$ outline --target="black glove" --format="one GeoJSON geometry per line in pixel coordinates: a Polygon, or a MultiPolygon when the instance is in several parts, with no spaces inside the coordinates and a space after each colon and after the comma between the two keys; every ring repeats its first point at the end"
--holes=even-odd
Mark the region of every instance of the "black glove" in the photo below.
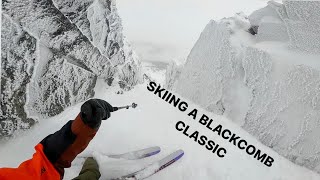
{"type": "Polygon", "coordinates": [[[91,99],[87,101],[81,106],[81,112],[80,114],[83,121],[86,124],[90,127],[93,128],[98,128],[101,124],[101,120],[105,120],[109,118],[111,116],[110,112],[113,112],[113,107],[107,102],[103,100],[99,99],[91,99]]]}

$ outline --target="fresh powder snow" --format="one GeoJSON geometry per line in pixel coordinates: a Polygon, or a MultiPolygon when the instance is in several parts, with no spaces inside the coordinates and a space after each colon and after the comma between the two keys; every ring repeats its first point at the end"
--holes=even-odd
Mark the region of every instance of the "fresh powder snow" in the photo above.
{"type": "MultiPolygon", "coordinates": [[[[216,115],[205,110],[187,100],[190,108],[197,108],[200,113],[204,113],[211,117],[216,123],[224,126],[273,157],[275,161],[272,167],[267,167],[236,147],[232,144],[213,134],[207,129],[180,111],[147,90],[147,84],[138,85],[132,91],[127,91],[123,94],[116,94],[118,87],[107,88],[108,86],[102,81],[98,81],[96,88],[95,86],[96,96],[94,97],[103,99],[109,102],[114,106],[119,106],[133,103],[134,102],[138,104],[137,109],[120,110],[111,114],[111,118],[103,122],[101,127],[96,136],[85,151],[74,160],[71,168],[67,169],[64,179],[70,179],[79,173],[85,158],[82,157],[92,156],[96,158],[99,164],[102,175],[101,179],[109,179],[121,176],[135,171],[141,169],[151,163],[179,149],[183,149],[185,153],[184,157],[169,167],[150,177],[149,179],[158,180],[168,179],[183,180],[206,179],[217,179],[221,180],[236,179],[285,180],[283,179],[298,180],[304,179],[313,180],[320,179],[319,175],[303,167],[297,166],[267,147],[262,144],[234,123],[222,116],[216,115]],[[184,121],[209,137],[228,150],[228,153],[225,158],[220,158],[191,140],[180,132],[175,129],[175,123],[181,120],[184,121]],[[161,152],[157,155],[147,158],[139,160],[125,160],[109,158],[102,154],[118,154],[140,149],[146,147],[151,147],[156,145],[161,147],[161,152]]],[[[33,147],[47,135],[54,132],[60,128],[69,120],[74,119],[79,112],[82,102],[76,105],[68,108],[62,113],[49,119],[43,120],[28,131],[18,133],[11,141],[3,142],[0,151],[1,160],[0,167],[16,167],[23,161],[31,157],[34,151],[33,147]]]]}

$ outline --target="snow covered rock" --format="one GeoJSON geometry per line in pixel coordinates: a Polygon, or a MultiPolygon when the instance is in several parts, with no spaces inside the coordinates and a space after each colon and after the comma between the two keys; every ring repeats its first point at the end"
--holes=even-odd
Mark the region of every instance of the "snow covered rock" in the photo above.
{"type": "Polygon", "coordinates": [[[287,28],[291,43],[291,47],[304,51],[311,53],[319,53],[320,49],[320,17],[319,19],[320,13],[319,9],[320,7],[320,1],[284,1],[284,7],[285,11],[282,10],[281,13],[282,17],[286,23],[287,28]]]}
{"type": "Polygon", "coordinates": [[[320,134],[320,113],[319,109],[320,99],[320,55],[318,50],[320,34],[318,25],[319,19],[319,11],[320,1],[285,1],[283,5],[270,1],[267,7],[255,12],[247,18],[242,14],[238,14],[234,17],[224,19],[219,22],[211,21],[206,27],[190,53],[180,75],[176,78],[172,77],[175,81],[170,80],[168,87],[172,87],[175,91],[212,112],[224,115],[235,122],[257,138],[263,143],[272,148],[285,157],[298,164],[320,172],[320,156],[318,152],[320,148],[319,138],[320,134]],[[253,26],[257,27],[257,35],[252,35],[247,31],[253,26]]]}
{"type": "Polygon", "coordinates": [[[289,37],[287,31],[284,20],[282,19],[281,18],[277,10],[278,9],[282,9],[283,5],[282,4],[271,1],[269,1],[267,6],[252,13],[248,18],[252,27],[256,27],[258,32],[256,36],[258,42],[267,41],[282,41],[284,42],[289,41],[289,37]]]}
{"type": "Polygon", "coordinates": [[[27,117],[24,107],[26,103],[26,97],[27,85],[30,81],[33,73],[33,68],[36,58],[36,48],[37,40],[25,31],[18,25],[12,22],[9,17],[2,15],[1,50],[1,69],[1,91],[0,102],[1,106],[0,113],[0,136],[6,136],[12,134],[16,128],[26,128],[35,123],[33,119],[27,117]]]}
{"type": "Polygon", "coordinates": [[[109,85],[118,83],[122,88],[129,89],[143,80],[140,70],[140,64],[132,49],[122,33],[121,21],[113,0],[102,1],[98,0],[83,1],[79,0],[60,1],[42,0],[38,1],[26,0],[11,0],[2,2],[3,11],[2,44],[1,103],[0,135],[10,135],[14,130],[29,126],[36,121],[29,118],[43,117],[56,115],[71,105],[94,96],[94,88],[97,78],[105,79],[109,85]]]}
{"type": "Polygon", "coordinates": [[[244,72],[241,66],[241,61],[236,57],[241,55],[242,44],[237,41],[242,39],[232,38],[231,40],[231,33],[238,36],[247,37],[250,41],[251,35],[245,31],[238,31],[237,28],[241,27],[247,29],[250,27],[248,21],[245,25],[245,17],[238,15],[234,18],[224,19],[220,24],[212,21],[208,24],[188,56],[188,60],[182,69],[179,78],[175,81],[174,89],[183,96],[188,98],[194,102],[201,105],[208,110],[217,114],[225,114],[229,111],[234,110],[238,112],[233,115],[231,113],[229,118],[237,121],[241,121],[244,119],[246,112],[246,108],[250,102],[244,97],[238,95],[247,95],[248,91],[241,82],[241,77],[244,77],[244,72]],[[238,44],[240,45],[239,49],[232,47],[232,44],[238,44]],[[235,103],[225,100],[231,98],[235,103]]]}
{"type": "Polygon", "coordinates": [[[246,85],[250,88],[252,95],[249,109],[246,116],[243,128],[260,139],[260,141],[297,163],[305,166],[311,169],[315,169],[320,165],[318,151],[320,144],[318,140],[320,129],[319,117],[320,117],[319,107],[320,99],[320,69],[311,65],[296,62],[308,59],[309,62],[313,57],[300,56],[296,54],[296,59],[289,54],[281,55],[277,55],[272,52],[264,51],[249,47],[243,60],[243,65],[246,75],[245,79],[246,85]],[[284,61],[282,59],[287,57],[288,59],[284,61]],[[296,61],[293,63],[290,60],[296,61]]]}
{"type": "Polygon", "coordinates": [[[54,0],[55,4],[58,8],[72,23],[76,24],[79,29],[104,56],[109,58],[113,66],[119,66],[118,69],[121,85],[122,86],[129,88],[141,81],[142,75],[140,72],[140,64],[130,45],[123,35],[122,30],[121,20],[117,12],[116,4],[114,0],[88,0],[84,1],[78,0],[54,0]]]}
{"type": "Polygon", "coordinates": [[[252,26],[259,26],[259,32],[257,37],[261,41],[273,40],[284,41],[290,41],[290,47],[300,51],[304,51],[310,53],[318,53],[320,49],[320,35],[319,37],[320,30],[320,26],[319,11],[320,5],[319,1],[286,1],[282,4],[276,2],[270,1],[266,7],[256,11],[249,16],[249,19],[252,26]]]}

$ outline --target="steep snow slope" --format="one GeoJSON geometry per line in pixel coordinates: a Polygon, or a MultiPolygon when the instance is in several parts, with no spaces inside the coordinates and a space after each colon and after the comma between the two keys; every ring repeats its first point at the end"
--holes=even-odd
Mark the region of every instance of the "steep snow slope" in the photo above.
{"type": "MultiPolygon", "coordinates": [[[[134,102],[138,103],[138,109],[125,110],[112,113],[111,118],[103,122],[102,126],[96,136],[82,156],[86,156],[92,154],[97,158],[100,165],[100,169],[103,175],[101,179],[112,178],[143,166],[162,157],[179,148],[184,149],[185,155],[182,159],[168,168],[149,178],[155,180],[167,180],[171,179],[180,180],[192,180],[197,179],[206,180],[215,179],[224,180],[245,179],[254,180],[258,179],[263,180],[299,180],[304,179],[315,180],[320,178],[318,175],[302,167],[297,166],[276,153],[269,148],[263,145],[235,124],[222,116],[216,115],[208,112],[193,104],[188,101],[190,110],[193,108],[199,108],[199,114],[205,113],[213,119],[215,124],[220,124],[229,129],[271,156],[276,160],[272,167],[267,167],[232,144],[211,132],[196,121],[192,120],[187,114],[180,111],[147,90],[146,84],[137,86],[133,90],[120,95],[114,93],[119,89],[106,89],[107,84],[99,82],[96,88],[96,97],[105,99],[113,105],[122,105],[134,102]],[[175,123],[181,120],[189,124],[192,129],[196,129],[211,138],[219,144],[227,149],[228,153],[225,158],[219,158],[215,154],[211,153],[175,129],[175,123]],[[136,161],[113,160],[102,156],[101,153],[111,154],[130,151],[153,145],[160,145],[163,151],[158,155],[144,160],[136,161]]],[[[0,149],[0,167],[7,166],[16,166],[22,161],[30,157],[33,152],[33,146],[39,142],[42,138],[60,128],[67,121],[74,118],[79,111],[81,103],[67,109],[61,114],[51,118],[42,121],[27,132],[22,132],[23,135],[3,144],[0,149]]],[[[84,159],[78,157],[74,162],[72,167],[66,171],[65,179],[70,179],[78,174],[84,159]]]]}
{"type": "Polygon", "coordinates": [[[1,92],[0,125],[0,138],[4,136],[10,136],[16,129],[27,128],[34,123],[37,117],[53,116],[61,112],[67,107],[95,95],[93,90],[97,78],[104,78],[109,84],[118,83],[125,89],[129,89],[143,80],[138,59],[123,35],[121,21],[113,0],[74,0],[62,1],[42,0],[38,1],[24,0],[2,1],[2,40],[1,47],[2,51],[1,92]]]}
{"type": "Polygon", "coordinates": [[[167,82],[182,96],[191,100],[207,110],[219,114],[223,115],[232,120],[256,137],[263,143],[297,164],[305,166],[320,173],[320,157],[319,153],[320,145],[319,139],[320,125],[319,113],[320,95],[320,55],[318,50],[319,40],[319,15],[320,1],[285,1],[284,4],[269,2],[267,7],[257,11],[248,17],[240,13],[230,18],[223,19],[219,22],[211,21],[204,30],[189,55],[186,63],[182,69],[168,74],[181,74],[177,77],[167,77],[167,82]],[[252,36],[248,31],[250,27],[256,28],[257,34],[252,36]]]}

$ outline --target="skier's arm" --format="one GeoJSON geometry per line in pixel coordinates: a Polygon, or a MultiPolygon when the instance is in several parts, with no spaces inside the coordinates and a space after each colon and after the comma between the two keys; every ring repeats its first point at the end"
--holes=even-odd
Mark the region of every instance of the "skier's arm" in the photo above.
{"type": "Polygon", "coordinates": [[[110,112],[114,111],[111,105],[105,101],[97,99],[92,99],[82,104],[81,111],[76,118],[76,119],[68,122],[58,131],[50,135],[45,138],[39,143],[43,145],[43,151],[48,159],[54,166],[62,177],[64,173],[64,168],[67,168],[71,166],[71,162],[75,159],[75,157],[85,149],[93,138],[98,130],[101,124],[101,120],[104,120],[110,117],[110,112]]]}
{"type": "Polygon", "coordinates": [[[113,110],[112,106],[108,103],[102,100],[96,99],[92,99],[82,104],[81,111],[76,118],[77,119],[68,122],[58,131],[44,138],[35,148],[36,152],[34,153],[32,158],[20,164],[19,168],[0,168],[0,180],[23,179],[54,180],[58,180],[62,179],[64,172],[64,168],[70,167],[74,158],[86,148],[97,132],[102,120],[109,118],[110,114],[113,110]]]}

